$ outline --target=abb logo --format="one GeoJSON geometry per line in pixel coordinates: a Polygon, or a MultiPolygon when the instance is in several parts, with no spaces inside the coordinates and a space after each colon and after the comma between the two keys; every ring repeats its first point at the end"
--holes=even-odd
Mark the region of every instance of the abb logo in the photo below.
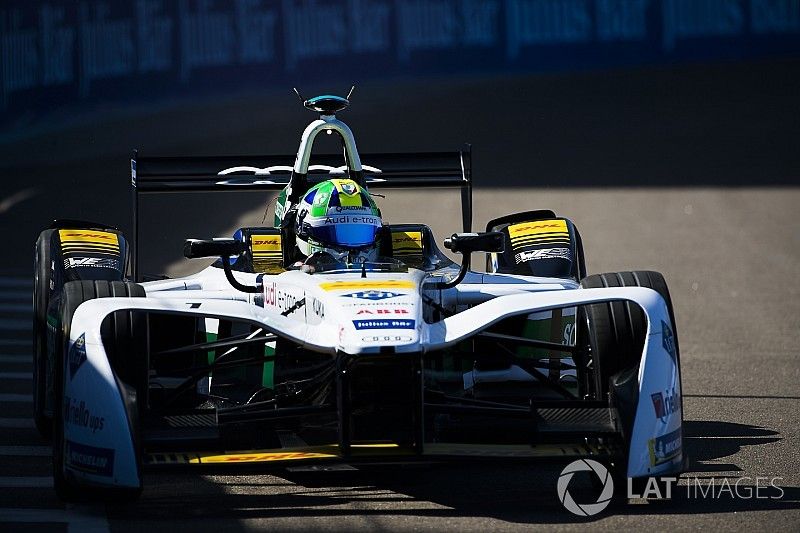
{"type": "Polygon", "coordinates": [[[355,314],[360,315],[366,314],[375,315],[402,315],[409,314],[409,310],[400,308],[392,309],[381,308],[372,310],[368,309],[361,309],[355,314]]]}

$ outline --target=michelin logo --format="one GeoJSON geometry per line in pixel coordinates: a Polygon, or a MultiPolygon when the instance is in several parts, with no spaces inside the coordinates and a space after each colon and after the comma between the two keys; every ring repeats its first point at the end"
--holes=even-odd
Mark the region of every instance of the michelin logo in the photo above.
{"type": "Polygon", "coordinates": [[[682,437],[681,428],[661,436],[648,440],[648,447],[650,458],[650,466],[656,466],[670,461],[682,453],[682,437]]]}
{"type": "Polygon", "coordinates": [[[111,477],[113,472],[115,453],[115,449],[102,448],[86,445],[66,440],[65,443],[65,461],[68,467],[86,473],[100,476],[111,477]]]}

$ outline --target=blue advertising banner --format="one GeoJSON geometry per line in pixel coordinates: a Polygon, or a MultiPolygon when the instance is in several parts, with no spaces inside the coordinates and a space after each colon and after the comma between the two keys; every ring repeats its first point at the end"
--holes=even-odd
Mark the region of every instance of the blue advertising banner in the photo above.
{"type": "Polygon", "coordinates": [[[5,120],[27,111],[42,110],[65,104],[104,101],[142,101],[244,87],[269,87],[335,81],[343,84],[381,77],[416,76],[432,74],[570,70],[708,61],[730,61],[767,57],[800,56],[800,0],[154,0],[4,0],[0,6],[0,118],[5,120]]]}

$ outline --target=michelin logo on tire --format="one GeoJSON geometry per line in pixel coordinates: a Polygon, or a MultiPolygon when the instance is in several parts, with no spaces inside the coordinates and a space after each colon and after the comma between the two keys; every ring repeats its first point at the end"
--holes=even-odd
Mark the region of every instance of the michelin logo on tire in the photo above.
{"type": "Polygon", "coordinates": [[[614,493],[614,482],[607,468],[598,462],[590,459],[579,459],[566,466],[560,475],[557,484],[557,491],[560,502],[567,510],[576,515],[586,517],[595,515],[603,511],[610,503],[614,493]],[[575,473],[584,471],[593,472],[599,479],[602,484],[602,491],[595,503],[580,504],[575,501],[567,489],[575,473]]]}

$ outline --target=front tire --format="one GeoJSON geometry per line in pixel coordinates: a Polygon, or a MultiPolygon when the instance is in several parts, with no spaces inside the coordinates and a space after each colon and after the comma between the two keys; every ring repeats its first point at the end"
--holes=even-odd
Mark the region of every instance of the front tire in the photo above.
{"type": "MultiPolygon", "coordinates": [[[[622,423],[623,436],[628,447],[638,402],[638,372],[647,331],[647,319],[643,310],[634,302],[618,301],[584,306],[582,326],[586,328],[596,376],[595,384],[600,398],[605,398],[610,392],[611,400],[617,409],[622,423]]],[[[649,288],[659,293],[666,303],[673,331],[677,370],[680,377],[680,354],[672,301],[666,281],[661,273],[652,271],[633,271],[589,275],[581,281],[581,288],[622,287],[640,287],[649,288]]],[[[615,477],[615,489],[625,491],[617,493],[627,495],[627,455],[624,461],[613,466],[615,477]]],[[[646,478],[633,478],[634,491],[643,489],[646,478]]],[[[683,423],[683,399],[681,395],[681,423],[683,423]]]]}
{"type": "MultiPolygon", "coordinates": [[[[69,502],[89,500],[116,501],[134,501],[141,493],[141,487],[131,488],[105,487],[101,489],[82,486],[65,472],[64,397],[65,366],[69,349],[70,327],[75,310],[84,302],[101,297],[145,297],[145,291],[140,285],[119,281],[72,281],[64,285],[59,306],[60,324],[56,334],[56,353],[61,355],[54,365],[54,393],[55,401],[53,421],[53,469],[54,489],[61,500],[69,502]]],[[[130,361],[137,354],[131,350],[144,337],[146,325],[142,319],[132,312],[120,311],[109,316],[103,326],[108,332],[108,339],[104,338],[104,344],[108,344],[109,351],[117,350],[130,361]]],[[[139,379],[128,372],[133,368],[141,368],[141,365],[131,364],[124,368],[117,369],[112,359],[112,368],[118,377],[117,384],[122,380],[123,396],[128,401],[129,421],[132,427],[134,443],[137,450],[138,412],[136,405],[136,391],[141,389],[147,373],[139,379]],[[134,381],[133,386],[127,386],[129,381],[134,381]]]]}
{"type": "Polygon", "coordinates": [[[33,416],[36,427],[42,437],[49,440],[52,436],[53,422],[52,414],[47,410],[48,388],[48,377],[52,378],[48,363],[47,338],[47,312],[51,297],[52,270],[51,237],[55,230],[50,229],[42,232],[36,242],[34,268],[33,323],[33,416]]]}
{"type": "MultiPolygon", "coordinates": [[[[647,320],[643,310],[633,302],[623,301],[615,301],[606,303],[587,305],[585,310],[589,331],[588,337],[593,357],[599,368],[601,392],[608,392],[611,379],[625,371],[637,368],[641,359],[647,328],[647,320]]],[[[680,370],[678,340],[671,297],[665,279],[661,273],[652,271],[634,271],[599,274],[587,276],[579,284],[583,288],[622,287],[643,287],[652,289],[659,293],[665,301],[673,328],[674,339],[678,365],[680,370]]]]}

